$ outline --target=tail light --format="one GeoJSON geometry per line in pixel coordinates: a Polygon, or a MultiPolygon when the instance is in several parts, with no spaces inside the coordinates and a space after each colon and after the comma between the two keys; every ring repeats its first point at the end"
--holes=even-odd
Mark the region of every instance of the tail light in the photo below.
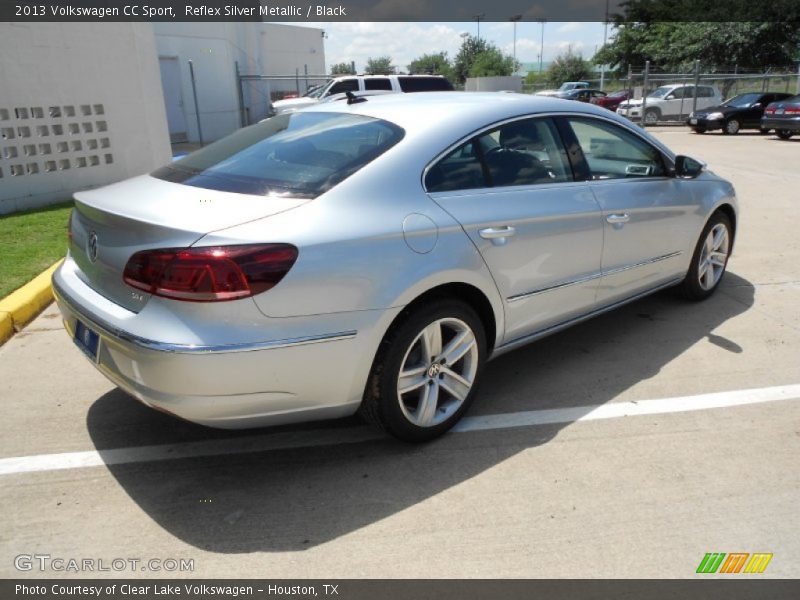
{"type": "Polygon", "coordinates": [[[800,114],[800,107],[786,107],[784,113],[787,114],[800,114]]]}
{"type": "Polygon", "coordinates": [[[776,112],[776,108],[772,107],[767,107],[765,110],[765,114],[773,114],[776,112]]]}
{"type": "Polygon", "coordinates": [[[186,301],[209,302],[234,300],[262,293],[277,285],[292,267],[298,256],[297,247],[287,244],[224,246],[197,248],[149,250],[135,253],[129,260],[124,270],[123,279],[130,286],[157,296],[186,301]]]}

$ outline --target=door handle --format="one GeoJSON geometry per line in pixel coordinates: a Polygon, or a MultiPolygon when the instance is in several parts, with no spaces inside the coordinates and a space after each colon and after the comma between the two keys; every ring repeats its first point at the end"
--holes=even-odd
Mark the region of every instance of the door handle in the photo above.
{"type": "Polygon", "coordinates": [[[495,227],[483,229],[479,231],[480,237],[488,240],[504,238],[512,236],[516,233],[515,228],[510,226],[503,226],[501,227],[495,227]]]}
{"type": "Polygon", "coordinates": [[[629,222],[630,217],[626,212],[621,214],[613,214],[609,215],[606,219],[609,224],[623,224],[629,222]]]}

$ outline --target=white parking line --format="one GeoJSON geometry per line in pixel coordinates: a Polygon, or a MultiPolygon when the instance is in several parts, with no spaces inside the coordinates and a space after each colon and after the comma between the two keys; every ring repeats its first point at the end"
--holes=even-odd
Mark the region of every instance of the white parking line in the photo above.
{"type": "MultiPolygon", "coordinates": [[[[275,433],[231,439],[221,439],[165,445],[157,445],[94,451],[26,456],[0,459],[0,475],[5,475],[179,459],[254,453],[273,450],[348,444],[378,439],[384,436],[372,428],[367,426],[340,430],[333,429],[275,433]]],[[[785,400],[800,400],[800,385],[781,386],[660,399],[617,402],[595,405],[469,417],[462,420],[452,431],[456,433],[541,425],[693,411],[739,406],[785,400]]]]}

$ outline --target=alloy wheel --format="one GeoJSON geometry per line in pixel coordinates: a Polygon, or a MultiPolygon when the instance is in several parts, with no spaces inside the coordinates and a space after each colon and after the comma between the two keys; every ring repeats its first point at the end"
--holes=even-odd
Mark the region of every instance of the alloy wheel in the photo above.
{"type": "Polygon", "coordinates": [[[709,231],[703,246],[699,259],[698,270],[699,283],[702,289],[707,291],[713,289],[719,281],[725,270],[729,252],[730,238],[727,226],[723,223],[719,223],[709,231]]]}
{"type": "Polygon", "coordinates": [[[420,427],[433,427],[445,421],[461,407],[473,386],[477,372],[479,360],[478,344],[474,332],[464,321],[454,318],[442,318],[431,323],[420,332],[408,348],[402,361],[397,383],[397,398],[404,416],[413,424],[420,427]]]}
{"type": "Polygon", "coordinates": [[[737,134],[740,128],[740,123],[735,119],[731,119],[726,123],[725,127],[728,134],[737,134]]]}

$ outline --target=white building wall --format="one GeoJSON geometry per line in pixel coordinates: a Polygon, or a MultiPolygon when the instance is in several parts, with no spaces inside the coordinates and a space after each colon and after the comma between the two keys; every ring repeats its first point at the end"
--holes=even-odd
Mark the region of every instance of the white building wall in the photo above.
{"type": "Polygon", "coordinates": [[[170,151],[154,35],[151,25],[135,23],[0,23],[0,215],[67,199],[77,190],[98,186],[147,172],[169,161],[170,151]]]}
{"type": "MultiPolygon", "coordinates": [[[[302,75],[306,64],[310,73],[324,73],[325,67],[323,38],[321,29],[267,23],[154,23],[159,58],[177,58],[180,66],[183,106],[189,142],[199,142],[199,136],[188,61],[193,63],[200,121],[204,142],[213,141],[239,128],[241,121],[239,94],[236,75],[236,63],[243,75],[294,75],[297,68],[302,75]]],[[[242,93],[248,121],[254,122],[267,115],[271,91],[287,86],[271,82],[248,82],[243,86],[242,93]]],[[[291,90],[296,88],[295,81],[290,81],[291,90]]]]}

